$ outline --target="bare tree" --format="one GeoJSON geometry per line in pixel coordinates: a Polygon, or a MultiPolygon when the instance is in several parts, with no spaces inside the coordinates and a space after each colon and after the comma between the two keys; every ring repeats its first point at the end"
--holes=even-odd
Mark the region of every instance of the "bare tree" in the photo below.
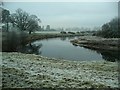
{"type": "Polygon", "coordinates": [[[8,32],[8,29],[9,25],[8,25],[10,17],[9,18],[10,13],[9,10],[8,10],[1,8],[2,14],[1,19],[3,24],[4,23],[5,23],[7,27],[6,29],[8,32]]]}
{"type": "Polygon", "coordinates": [[[16,13],[11,14],[11,23],[13,23],[13,26],[17,26],[21,31],[28,31],[30,35],[31,33],[32,32],[34,31],[37,30],[39,25],[37,24],[41,22],[39,18],[35,15],[30,15],[26,12],[21,9],[17,9],[16,12],[16,13]]]}
{"type": "Polygon", "coordinates": [[[1,8],[4,4],[2,0],[0,2],[0,6],[1,8]]]}

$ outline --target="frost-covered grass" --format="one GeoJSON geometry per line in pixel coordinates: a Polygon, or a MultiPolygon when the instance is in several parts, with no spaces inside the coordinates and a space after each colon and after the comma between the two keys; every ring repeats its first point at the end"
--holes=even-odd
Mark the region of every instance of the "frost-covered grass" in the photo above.
{"type": "Polygon", "coordinates": [[[120,40],[119,41],[120,38],[105,38],[94,36],[82,36],[77,39],[73,40],[70,41],[75,45],[80,46],[92,49],[99,50],[116,51],[118,51],[120,47],[120,44],[118,43],[120,40]]]}
{"type": "Polygon", "coordinates": [[[44,57],[31,54],[13,53],[8,53],[4,52],[3,55],[2,60],[2,66],[3,78],[2,76],[3,82],[2,80],[3,87],[12,88],[17,88],[22,87],[27,88],[25,87],[40,88],[44,87],[51,88],[49,87],[56,88],[83,88],[87,87],[87,88],[91,87],[98,88],[114,87],[118,87],[118,73],[117,62],[98,61],[73,61],[63,60],[51,58],[44,57]]]}

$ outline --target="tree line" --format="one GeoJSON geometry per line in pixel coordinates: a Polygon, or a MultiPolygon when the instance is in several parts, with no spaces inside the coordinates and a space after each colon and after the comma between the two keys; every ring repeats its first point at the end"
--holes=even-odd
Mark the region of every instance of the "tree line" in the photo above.
{"type": "Polygon", "coordinates": [[[42,21],[35,15],[31,15],[21,9],[20,8],[15,11],[15,13],[10,14],[10,11],[2,8],[2,23],[6,24],[3,26],[3,30],[6,29],[4,30],[9,31],[9,23],[11,23],[13,28],[15,27],[19,29],[21,31],[28,31],[29,33],[30,34],[36,30],[38,30],[39,26],[39,23],[42,21]]]}
{"type": "Polygon", "coordinates": [[[16,10],[15,13],[10,13],[10,11],[0,7],[1,12],[2,10],[2,16],[1,14],[2,18],[1,16],[0,19],[2,22],[2,44],[3,48],[2,46],[2,51],[8,51],[6,52],[16,51],[20,51],[26,44],[26,39],[30,36],[28,35],[35,31],[39,29],[39,23],[42,21],[35,15],[31,15],[28,13],[19,8],[19,9],[16,10]]]}
{"type": "Polygon", "coordinates": [[[99,36],[106,38],[120,38],[120,29],[119,31],[120,27],[120,19],[117,17],[113,19],[109,22],[102,25],[101,30],[97,31],[96,35],[99,36]]]}

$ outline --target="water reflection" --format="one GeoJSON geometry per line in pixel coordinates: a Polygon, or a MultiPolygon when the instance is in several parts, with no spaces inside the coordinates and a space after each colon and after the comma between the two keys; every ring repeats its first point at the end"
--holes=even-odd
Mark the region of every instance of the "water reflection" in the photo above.
{"type": "Polygon", "coordinates": [[[68,38],[66,37],[61,37],[60,39],[63,41],[64,41],[68,38]]]}
{"type": "MultiPolygon", "coordinates": [[[[102,58],[107,61],[114,62],[119,61],[119,54],[120,52],[116,51],[111,51],[103,50],[99,50],[91,49],[91,50],[95,51],[99,54],[102,55],[102,58]]],[[[90,48],[89,47],[89,49],[90,49],[90,48]]]]}
{"type": "Polygon", "coordinates": [[[74,39],[78,36],[74,37],[68,37],[68,39],[74,39]]]}
{"type": "Polygon", "coordinates": [[[30,44],[32,43],[28,44],[24,47],[23,46],[22,50],[19,52],[31,54],[34,54],[38,55],[42,53],[40,50],[40,49],[42,46],[42,44],[36,44],[38,45],[34,44],[30,44]]]}
{"type": "Polygon", "coordinates": [[[77,47],[78,45],[76,43],[72,43],[73,46],[77,47]]]}
{"type": "Polygon", "coordinates": [[[103,59],[107,61],[116,62],[114,61],[119,61],[119,52],[115,51],[117,52],[109,51],[99,51],[101,54],[103,59]]]}
{"type": "MultiPolygon", "coordinates": [[[[93,49],[89,47],[83,47],[92,51],[94,51],[99,54],[102,55],[102,58],[107,61],[113,62],[118,61],[120,61],[120,56],[119,58],[120,54],[119,56],[120,52],[120,51],[111,51],[103,50],[99,50],[93,49]]],[[[79,45],[73,44],[71,45],[77,46],[79,45]]]]}
{"type": "Polygon", "coordinates": [[[73,39],[78,38],[78,36],[74,37],[72,36],[68,36],[70,37],[61,37],[60,40],[65,41],[65,40],[69,40],[73,39]]]}

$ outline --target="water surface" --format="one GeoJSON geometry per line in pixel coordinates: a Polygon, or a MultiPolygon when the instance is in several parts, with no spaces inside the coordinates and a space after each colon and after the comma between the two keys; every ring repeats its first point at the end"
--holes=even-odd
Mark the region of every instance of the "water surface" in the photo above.
{"type": "Polygon", "coordinates": [[[52,58],[64,59],[71,60],[82,60],[80,61],[85,60],[103,60],[102,55],[97,53],[97,52],[92,50],[77,46],[72,45],[72,43],[70,43],[70,40],[74,39],[75,37],[67,37],[62,38],[56,38],[41,40],[36,41],[31,44],[33,44],[37,46],[38,45],[42,44],[42,46],[43,47],[39,48],[38,53],[39,54],[43,56],[49,57],[52,58]]]}

